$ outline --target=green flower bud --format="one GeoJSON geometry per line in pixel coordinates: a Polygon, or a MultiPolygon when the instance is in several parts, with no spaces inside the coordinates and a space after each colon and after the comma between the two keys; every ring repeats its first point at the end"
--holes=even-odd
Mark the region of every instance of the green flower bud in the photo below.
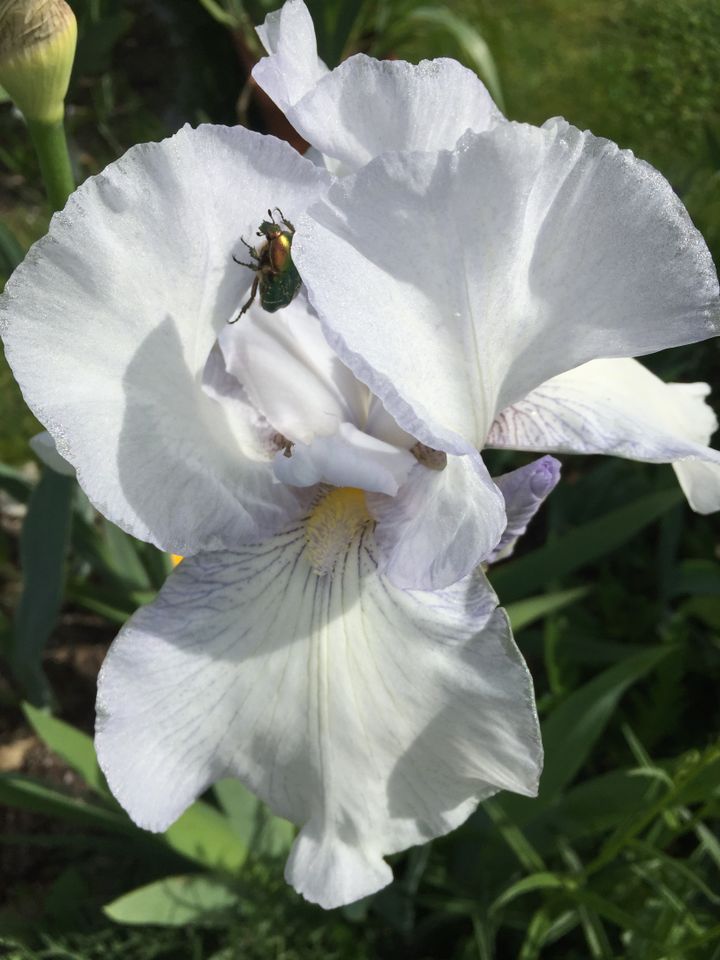
{"type": "Polygon", "coordinates": [[[77,26],[75,16],[65,0],[0,0],[0,83],[28,121],[53,124],[61,120],[74,57],[77,37],[77,26]]]}

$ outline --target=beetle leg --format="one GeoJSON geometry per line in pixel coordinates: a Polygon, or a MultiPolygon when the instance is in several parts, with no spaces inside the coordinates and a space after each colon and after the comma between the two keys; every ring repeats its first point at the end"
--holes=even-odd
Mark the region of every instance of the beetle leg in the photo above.
{"type": "Polygon", "coordinates": [[[239,260],[232,254],[232,258],[235,263],[242,266],[247,267],[255,271],[257,270],[257,264],[252,264],[244,262],[239,260]]]}
{"type": "Polygon", "coordinates": [[[280,208],[276,207],[275,211],[279,214],[281,222],[288,228],[291,233],[295,233],[295,228],[293,224],[285,217],[280,208]]]}
{"type": "Polygon", "coordinates": [[[245,241],[243,237],[241,237],[240,240],[247,248],[252,256],[256,259],[259,259],[259,256],[255,247],[250,244],[249,242],[245,241]]]}
{"type": "Polygon", "coordinates": [[[259,275],[256,273],[251,289],[250,297],[242,307],[237,317],[227,322],[232,324],[238,321],[247,311],[253,303],[256,297],[259,281],[259,275]]]}

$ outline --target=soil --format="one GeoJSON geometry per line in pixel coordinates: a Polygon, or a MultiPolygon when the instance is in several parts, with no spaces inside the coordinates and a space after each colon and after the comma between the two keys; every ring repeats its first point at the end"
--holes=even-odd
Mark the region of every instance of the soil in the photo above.
{"type": "MultiPolygon", "coordinates": [[[[55,712],[58,717],[90,734],[93,730],[95,690],[97,674],[115,631],[99,618],[82,612],[68,611],[62,615],[58,628],[49,645],[43,662],[56,702],[55,712]]],[[[7,906],[9,899],[28,901],[28,893],[53,883],[57,875],[56,848],[22,842],[25,836],[87,835],[87,828],[78,828],[55,819],[24,810],[0,805],[0,905],[7,906]]],[[[77,798],[88,798],[89,792],[81,778],[43,744],[28,725],[22,712],[11,680],[5,671],[0,678],[0,773],[20,773],[77,798]]],[[[22,913],[29,908],[25,902],[22,913]]]]}

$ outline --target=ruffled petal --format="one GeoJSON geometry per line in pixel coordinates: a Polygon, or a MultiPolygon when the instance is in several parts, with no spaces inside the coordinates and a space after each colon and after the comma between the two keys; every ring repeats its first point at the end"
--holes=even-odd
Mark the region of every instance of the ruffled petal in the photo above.
{"type": "Polygon", "coordinates": [[[379,551],[381,570],[396,587],[435,590],[445,587],[467,575],[491,554],[502,534],[505,518],[502,509],[502,500],[480,457],[459,457],[450,455],[443,469],[434,469],[418,463],[395,497],[369,497],[368,502],[377,523],[375,536],[379,551]]]}
{"type": "Polygon", "coordinates": [[[232,262],[232,254],[242,254],[241,236],[251,237],[270,206],[279,205],[288,216],[297,216],[327,183],[328,175],[278,141],[239,128],[205,127],[184,130],[163,143],[139,145],[79,188],[10,280],[0,303],[0,322],[8,359],[30,407],[52,435],[60,453],[77,469],[79,481],[99,510],[130,533],[170,551],[184,553],[232,545],[282,528],[297,511],[296,497],[275,482],[270,463],[244,447],[223,404],[202,391],[202,374],[217,333],[236,311],[253,277],[250,271],[232,262]]]}
{"type": "Polygon", "coordinates": [[[492,563],[510,556],[519,538],[526,532],[527,526],[559,481],[561,466],[558,460],[550,456],[546,456],[529,464],[494,479],[504,498],[507,517],[507,525],[499,542],[487,561],[492,563]]]}
{"type": "Polygon", "coordinates": [[[540,128],[505,122],[482,134],[467,134],[453,153],[388,155],[375,159],[359,173],[336,182],[326,196],[305,217],[293,252],[310,297],[338,354],[381,400],[400,425],[427,445],[458,454],[483,446],[494,416],[548,379],[595,357],[637,355],[710,337],[720,330],[720,304],[716,274],[708,249],[667,182],[657,171],[611,143],[557,121],[540,128]]]}
{"type": "Polygon", "coordinates": [[[543,384],[522,400],[503,410],[494,423],[488,437],[487,446],[532,451],[548,451],[587,454],[607,454],[654,463],[672,463],[692,508],[701,513],[708,513],[720,509],[720,452],[706,446],[717,426],[717,419],[705,399],[710,389],[707,384],[666,384],[637,361],[630,359],[592,361],[543,384]]]}
{"type": "Polygon", "coordinates": [[[168,579],[157,600],[134,615],[111,648],[99,680],[97,753],[113,792],[138,824],[162,831],[212,782],[228,775],[240,778],[278,814],[302,826],[288,861],[286,878],[308,899],[330,908],[372,893],[392,880],[382,856],[445,833],[464,821],[479,801],[501,788],[534,795],[542,761],[530,676],[513,642],[506,618],[481,574],[439,593],[402,592],[378,573],[371,527],[364,527],[346,546],[332,574],[317,575],[303,527],[234,553],[213,553],[185,560],[168,579]]]}
{"type": "Polygon", "coordinates": [[[286,115],[294,127],[318,152],[341,163],[343,174],[360,168],[374,157],[389,151],[451,149],[468,129],[479,133],[505,120],[482,83],[474,73],[450,58],[424,61],[417,65],[397,60],[379,60],[360,54],[350,57],[330,73],[318,56],[312,19],[302,0],[288,0],[281,9],[268,15],[258,33],[268,53],[253,69],[253,78],[286,115]]]}
{"type": "MultiPolygon", "coordinates": [[[[358,170],[375,157],[391,151],[434,151],[453,148],[467,130],[481,132],[504,120],[483,84],[473,72],[451,59],[438,59],[414,64],[397,60],[378,60],[358,54],[349,58],[321,80],[299,101],[283,108],[294,127],[319,151],[343,164],[343,173],[358,170]]],[[[257,66],[253,74],[260,83],[257,66]]]]}

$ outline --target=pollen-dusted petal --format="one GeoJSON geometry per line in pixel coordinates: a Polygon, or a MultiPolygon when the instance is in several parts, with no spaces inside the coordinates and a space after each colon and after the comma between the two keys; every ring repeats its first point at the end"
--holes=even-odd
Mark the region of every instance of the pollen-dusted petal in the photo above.
{"type": "Polygon", "coordinates": [[[705,399],[710,390],[707,384],[665,383],[635,359],[595,360],[547,381],[522,400],[504,409],[494,422],[487,441],[487,446],[530,451],[547,451],[583,454],[608,454],[651,463],[672,463],[691,506],[701,514],[720,510],[720,452],[706,446],[717,427],[717,419],[705,399]]]}
{"type": "Polygon", "coordinates": [[[0,323],[8,360],[30,407],[52,435],[59,451],[76,469],[80,482],[97,508],[124,529],[167,550],[184,553],[230,545],[282,528],[297,511],[297,497],[274,481],[269,454],[263,458],[248,439],[250,431],[221,396],[210,397],[202,387],[203,372],[218,331],[237,313],[253,274],[231,260],[244,249],[239,239],[251,237],[270,206],[278,205],[288,217],[296,217],[325,186],[329,176],[281,142],[237,128],[203,126],[195,130],[186,128],[162,143],[139,145],[77,190],[9,282],[0,302],[0,323]]]}
{"type": "Polygon", "coordinates": [[[293,252],[310,297],[340,358],[377,394],[401,426],[429,446],[460,454],[483,446],[494,416],[548,379],[593,358],[637,355],[714,336],[720,329],[720,306],[716,273],[707,247],[668,183],[656,170],[611,143],[557,121],[540,128],[508,122],[480,134],[466,134],[454,152],[400,154],[379,156],[358,173],[335,182],[326,198],[313,206],[299,224],[293,252]]]}
{"type": "Polygon", "coordinates": [[[390,581],[401,588],[437,589],[448,586],[468,574],[493,551],[502,534],[505,523],[502,498],[490,477],[480,457],[476,456],[447,456],[444,469],[431,469],[419,461],[395,497],[369,496],[368,503],[377,523],[376,536],[381,568],[390,581]]]}
{"type": "Polygon", "coordinates": [[[368,508],[364,491],[356,488],[345,487],[328,490],[313,508],[305,523],[306,557],[315,573],[321,575],[334,573],[338,563],[343,561],[350,545],[372,521],[368,508]]]}
{"type": "Polygon", "coordinates": [[[304,526],[234,553],[216,553],[186,558],[167,580],[157,599],[133,616],[111,648],[99,680],[97,753],[112,790],[137,823],[152,830],[164,830],[212,781],[237,776],[279,814],[302,827],[287,864],[286,878],[308,899],[331,908],[372,893],[392,880],[382,856],[446,833],[464,821],[479,801],[501,788],[534,795],[542,760],[530,676],[512,640],[505,616],[481,574],[444,591],[425,593],[396,589],[378,571],[371,525],[362,523],[331,575],[320,576],[311,568],[304,526]]]}

